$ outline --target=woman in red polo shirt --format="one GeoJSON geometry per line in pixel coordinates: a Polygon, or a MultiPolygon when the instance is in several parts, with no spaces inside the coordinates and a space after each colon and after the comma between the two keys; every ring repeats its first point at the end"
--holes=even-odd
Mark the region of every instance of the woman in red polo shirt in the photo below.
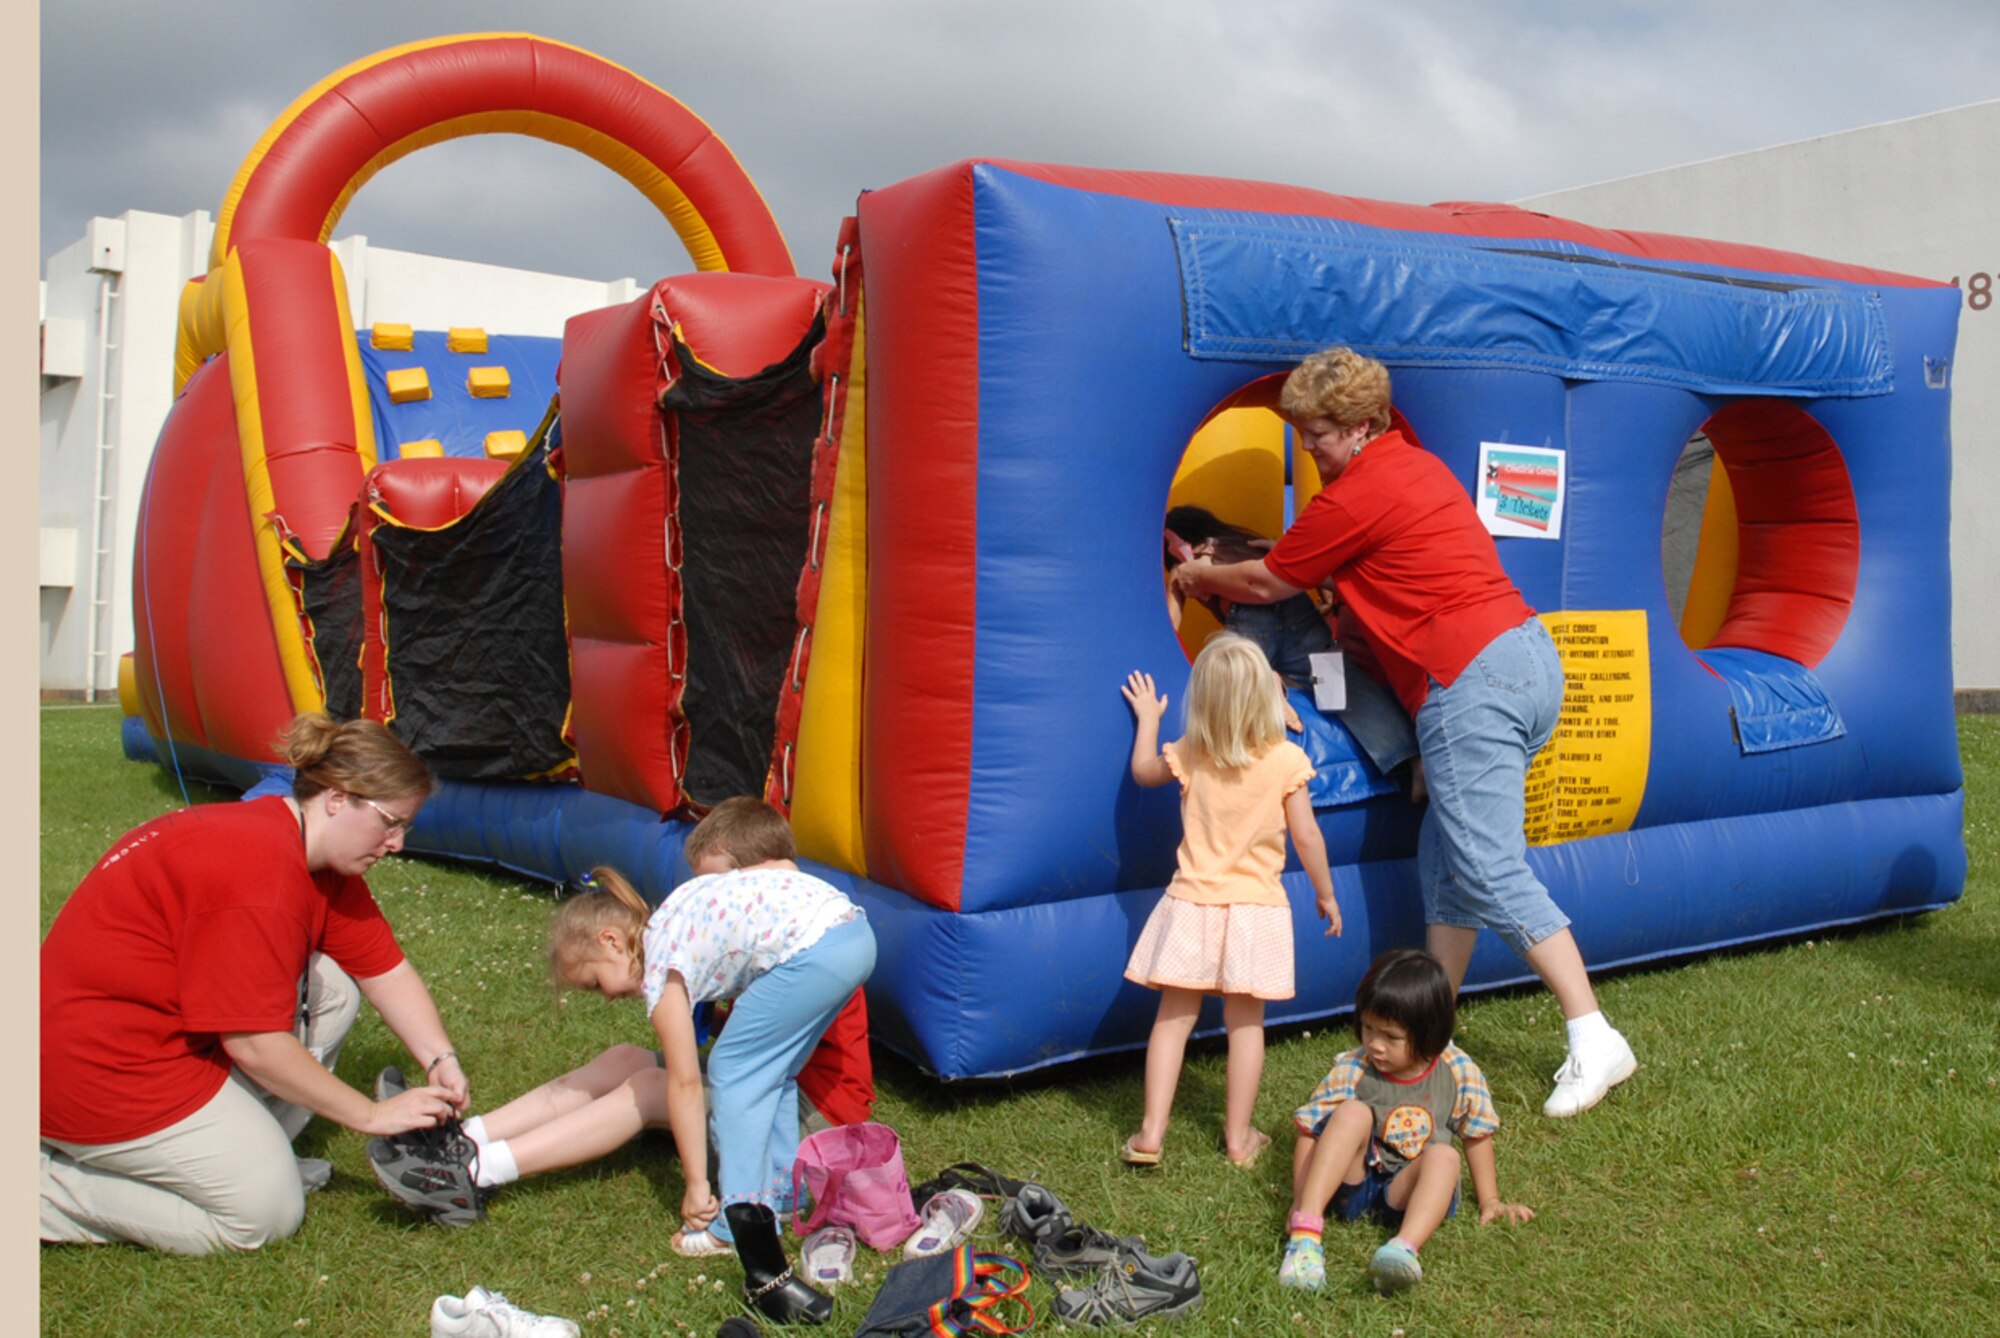
{"type": "Polygon", "coordinates": [[[181,1253],[254,1248],[297,1231],[306,1193],[331,1174],[325,1162],[295,1161],[290,1144],[314,1113],[368,1134],[393,1134],[435,1126],[467,1104],[467,1081],[428,990],[399,947],[361,875],[396,849],[433,783],[423,763],[375,721],[337,722],[315,712],[294,719],[278,741],[295,774],[292,796],[193,807],[167,814],[120,837],[69,897],[41,946],[41,1237],[48,1242],[129,1242],[181,1253]],[[365,997],[429,1075],[429,1084],[375,1102],[332,1074],[334,1059],[365,997]]]}
{"type": "Polygon", "coordinates": [[[1553,734],[1562,700],[1563,672],[1549,635],[1505,573],[1470,497],[1442,462],[1392,429],[1389,374],[1382,364],[1341,347],[1308,357],[1285,381],[1279,407],[1317,464],[1324,487],[1264,559],[1217,565],[1203,558],[1179,566],[1175,581],[1188,592],[1255,604],[1285,600],[1330,578],[1343,603],[1362,626],[1386,677],[1414,721],[1429,793],[1417,852],[1430,951],[1444,965],[1455,989],[1462,981],[1480,927],[1490,928],[1524,958],[1554,993],[1568,1023],[1568,1052],[1543,1111],[1552,1117],[1580,1114],[1635,1071],[1633,1051],[1601,1013],[1568,920],[1526,863],[1523,786],[1530,761],[1553,734]]]}

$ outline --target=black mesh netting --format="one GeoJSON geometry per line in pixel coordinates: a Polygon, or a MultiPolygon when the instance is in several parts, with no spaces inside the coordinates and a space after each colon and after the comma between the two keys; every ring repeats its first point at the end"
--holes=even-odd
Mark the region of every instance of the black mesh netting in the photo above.
{"type": "Polygon", "coordinates": [[[371,536],[382,570],[387,669],[396,707],[392,729],[441,776],[465,779],[502,779],[535,775],[567,762],[572,754],[560,735],[571,696],[560,559],[560,488],[547,469],[548,442],[544,438],[459,520],[434,532],[378,524],[371,536]]]}
{"type": "Polygon", "coordinates": [[[791,355],[754,376],[732,380],[704,367],[682,349],[682,376],[661,403],[679,416],[679,514],[682,527],[683,613],[687,625],[688,675],[683,704],[692,735],[682,790],[698,804],[761,791],[775,734],[775,706],[796,628],[796,586],[808,546],[812,449],[821,403],[807,360],[824,332],[818,320],[791,355]]]}

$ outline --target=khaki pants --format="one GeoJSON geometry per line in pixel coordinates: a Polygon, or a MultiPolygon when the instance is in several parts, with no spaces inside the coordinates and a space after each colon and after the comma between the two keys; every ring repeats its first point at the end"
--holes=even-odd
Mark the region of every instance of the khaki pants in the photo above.
{"type": "MultiPolygon", "coordinates": [[[[76,1144],[44,1139],[41,1144],[41,1239],[75,1243],[129,1242],[169,1252],[201,1255],[222,1249],[250,1250],[293,1234],[304,1219],[304,1193],[290,1145],[311,1119],[311,1111],[277,1100],[236,1069],[204,1107],[171,1126],[136,1140],[107,1144],[76,1144]]],[[[297,1036],[330,1071],[360,1008],[358,986],[329,959],[315,953],[307,966],[297,1036]]]]}

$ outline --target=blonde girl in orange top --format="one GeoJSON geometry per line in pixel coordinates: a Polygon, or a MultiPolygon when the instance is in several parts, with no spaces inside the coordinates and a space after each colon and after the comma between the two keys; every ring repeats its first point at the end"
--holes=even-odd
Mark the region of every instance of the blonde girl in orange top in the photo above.
{"type": "Polygon", "coordinates": [[[1315,890],[1318,911],[1333,936],[1342,929],[1325,850],[1305,786],[1315,772],[1302,749],[1285,738],[1284,703],[1276,675],[1254,642],[1224,632],[1209,639],[1191,667],[1184,737],[1161,747],[1157,735],[1167,704],[1148,674],[1134,671],[1121,689],[1137,720],[1130,773],[1145,788],[1180,782],[1184,832],[1175,876],[1138,937],[1125,977],[1162,993],[1147,1047],[1142,1126],[1123,1144],[1122,1159],[1139,1167],[1158,1164],[1186,1047],[1206,995],[1221,994],[1228,1042],[1224,1149],[1232,1162],[1248,1167],[1271,1141],[1250,1123],[1264,1060],[1264,1002],[1291,998],[1294,992],[1291,910],[1281,883],[1287,831],[1315,890]]]}

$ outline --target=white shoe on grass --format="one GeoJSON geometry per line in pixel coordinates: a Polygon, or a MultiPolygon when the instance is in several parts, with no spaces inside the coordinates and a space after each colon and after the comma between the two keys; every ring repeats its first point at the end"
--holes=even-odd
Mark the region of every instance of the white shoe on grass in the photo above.
{"type": "Polygon", "coordinates": [[[1597,1104],[1613,1087],[1630,1077],[1636,1071],[1636,1060],[1630,1045],[1620,1033],[1613,1031],[1607,1039],[1600,1039],[1570,1053],[1555,1075],[1555,1088],[1544,1104],[1543,1115],[1557,1118],[1577,1115],[1597,1104]]]}
{"type": "Polygon", "coordinates": [[[430,1332],[433,1338],[579,1338],[579,1325],[565,1318],[535,1314],[512,1304],[500,1293],[475,1286],[462,1298],[450,1294],[438,1296],[430,1313],[430,1332]]]}

